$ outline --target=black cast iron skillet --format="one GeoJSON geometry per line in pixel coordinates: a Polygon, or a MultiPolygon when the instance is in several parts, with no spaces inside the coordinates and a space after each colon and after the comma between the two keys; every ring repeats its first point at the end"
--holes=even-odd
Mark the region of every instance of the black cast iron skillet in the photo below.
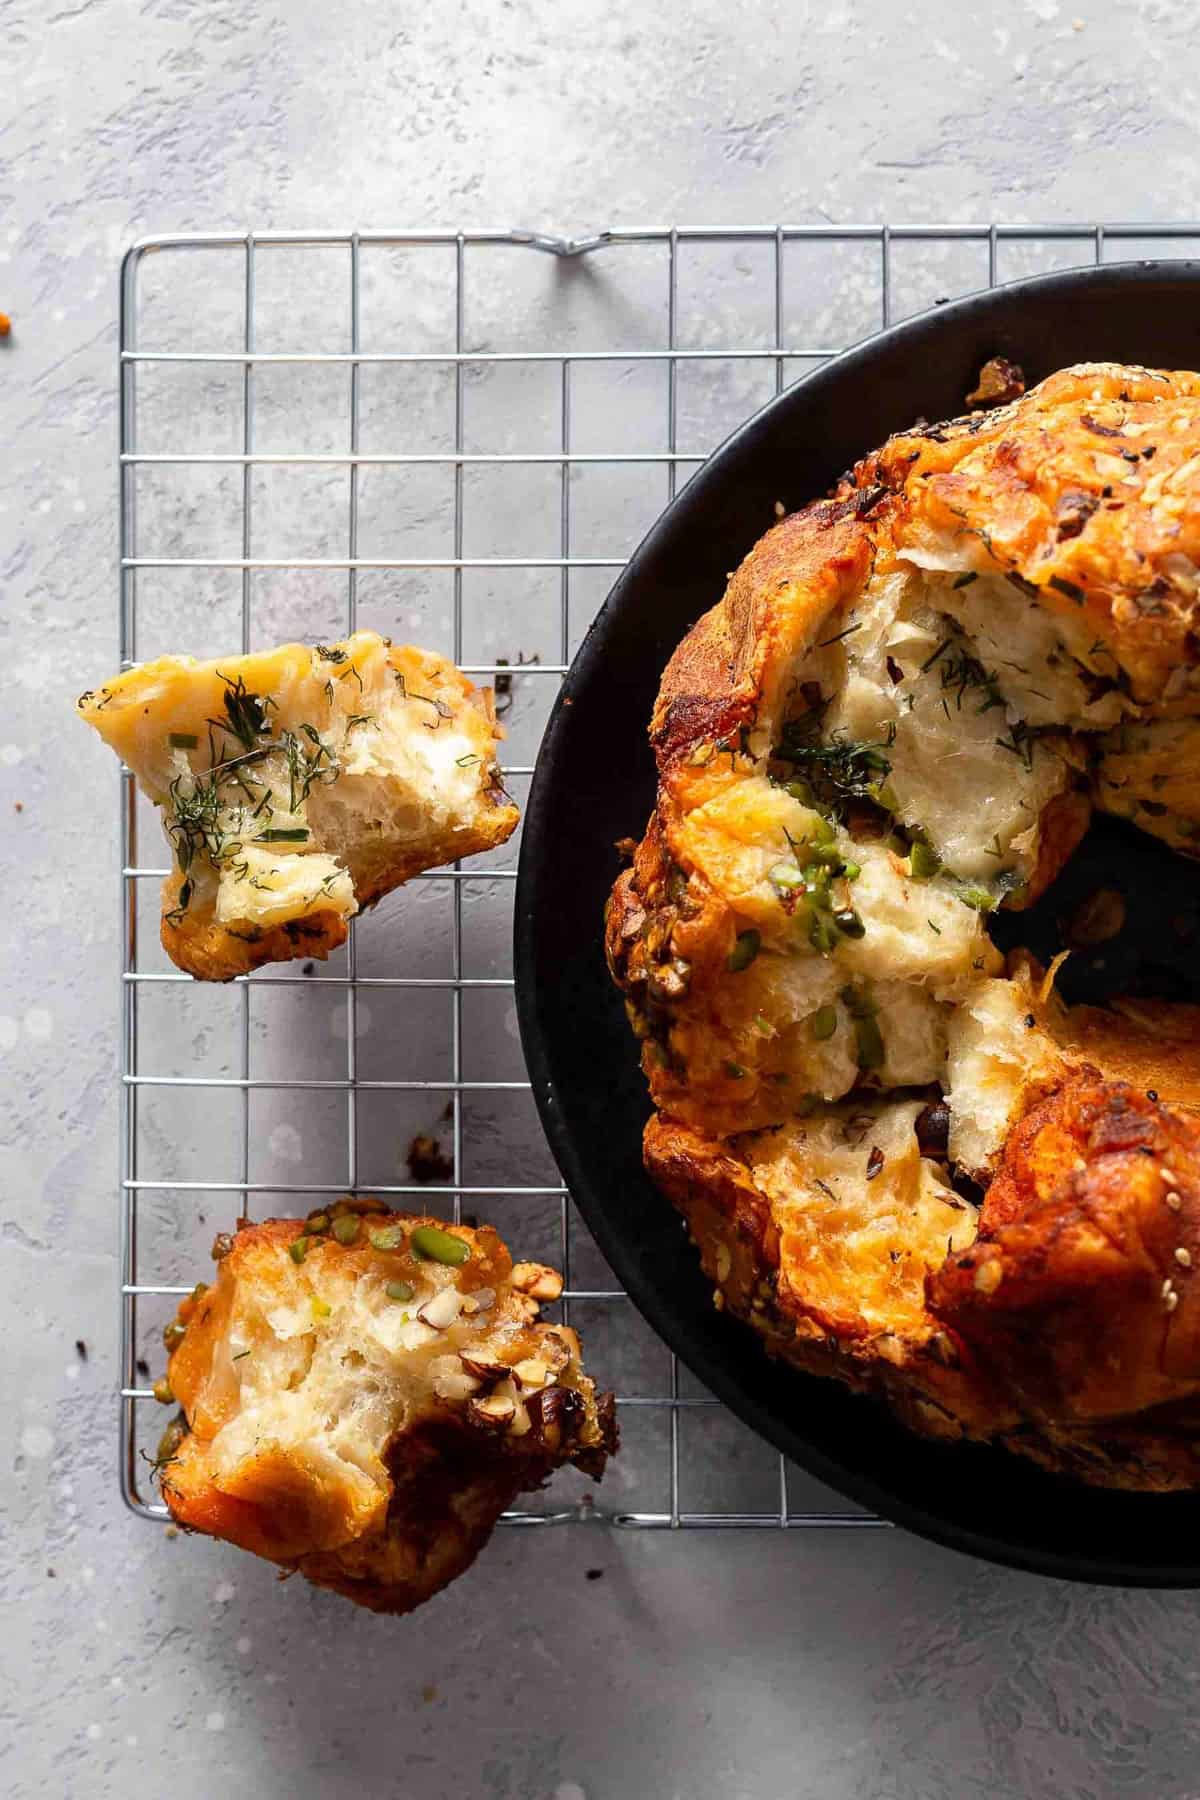
{"type": "MultiPolygon", "coordinates": [[[[873,338],[819,370],[756,414],[715,453],[664,513],[624,570],[574,661],[547,729],[525,819],[516,898],[516,979],[522,1041],[542,1122],[564,1176],[608,1260],[646,1318],[697,1377],[771,1444],[840,1492],[931,1539],[1000,1562],[1074,1579],[1149,1586],[1200,1586],[1200,1497],[1123,1495],[1066,1483],[1001,1450],[929,1444],[907,1433],[877,1404],[769,1361],[748,1329],[718,1313],[677,1215],[643,1172],[639,1142],[649,1107],[634,1043],[602,955],[602,907],[619,867],[615,840],[640,836],[655,796],[646,729],[664,663],[694,620],[720,597],[727,575],[773,521],[777,499],[792,509],[822,494],[855,459],[917,419],[958,415],[983,361],[1000,353],[1021,364],[1030,384],[1074,361],[1117,360],[1170,368],[1200,368],[1200,262],[1126,264],[1037,278],[947,304],[873,338]]],[[[1131,920],[1115,944],[1066,964],[1065,992],[1074,1001],[1122,989],[1200,1000],[1196,870],[1130,829],[1102,822],[1034,913],[1005,917],[999,930],[1045,956],[1059,945],[1059,920],[1101,880],[1124,891],[1131,920]]]]}

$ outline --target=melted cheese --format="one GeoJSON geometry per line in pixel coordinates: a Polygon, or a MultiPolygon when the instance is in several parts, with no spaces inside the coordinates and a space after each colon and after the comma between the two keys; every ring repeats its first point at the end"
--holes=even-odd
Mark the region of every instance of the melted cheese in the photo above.
{"type": "Polygon", "coordinates": [[[921,1102],[867,1102],[861,1106],[844,1105],[835,1115],[802,1122],[749,1140],[746,1155],[757,1184],[766,1195],[780,1236],[780,1286],[800,1305],[823,1312],[827,1322],[851,1329],[925,1324],[924,1275],[943,1261],[948,1247],[961,1250],[974,1241],[977,1212],[949,1189],[937,1164],[921,1156],[914,1129],[921,1102]]]}
{"type": "Polygon", "coordinates": [[[823,738],[880,744],[891,765],[887,786],[897,816],[909,829],[923,831],[947,865],[963,878],[980,882],[1014,869],[1027,875],[1036,859],[1036,828],[1040,812],[1050,798],[1070,783],[1071,771],[1051,746],[1027,734],[1025,719],[1000,671],[985,660],[976,642],[940,607],[955,590],[903,571],[879,579],[868,588],[845,643],[848,673],[822,720],[823,738]]]}

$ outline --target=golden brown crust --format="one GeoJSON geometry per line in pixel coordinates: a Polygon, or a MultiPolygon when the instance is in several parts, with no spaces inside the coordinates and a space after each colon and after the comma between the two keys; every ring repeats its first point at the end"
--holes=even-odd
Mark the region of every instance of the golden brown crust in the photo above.
{"type": "Polygon", "coordinates": [[[862,522],[884,497],[878,489],[836,501],[822,501],[787,517],[764,535],[730,578],[724,596],[681,642],[666,668],[649,730],[661,774],[680,804],[689,802],[686,762],[700,744],[737,747],[739,731],[759,728],[779,707],[789,665],[825,620],[857,596],[871,569],[871,539],[862,522]]]}
{"type": "Polygon", "coordinates": [[[175,965],[198,980],[225,982],[270,963],[301,957],[323,961],[347,939],[349,923],[344,915],[328,909],[270,928],[247,925],[239,929],[221,925],[210,915],[180,912],[179,895],[185,878],[173,868],[164,879],[161,897],[160,937],[164,949],[175,965]]]}
{"type": "MultiPolygon", "coordinates": [[[[917,597],[895,613],[893,683],[944,658],[943,706],[985,713],[1021,694],[1042,708],[997,746],[1034,776],[1038,734],[1050,732],[1064,772],[1038,787],[1028,863],[1001,903],[1026,906],[1051,884],[1086,833],[1093,805],[1123,813],[1191,855],[1200,839],[1192,769],[1200,733],[1200,377],[1107,366],[1068,370],[1002,408],[898,436],[856,468],[834,496],[778,523],[756,546],[668,664],[650,728],[659,774],[656,810],[606,910],[606,952],[638,1039],[656,1113],[645,1131],[646,1168],[687,1220],[720,1307],[749,1322],[775,1356],[882,1396],[918,1432],[994,1441],[1086,1481],[1161,1491],[1200,1484],[1200,1343],[1190,1298],[1162,1291],[1172,1267],[1188,1276],[1193,1256],[1195,1114],[1200,1112],[1200,1011],[1148,1002],[1066,1010],[1038,969],[1017,964],[1004,981],[982,930],[954,963],[932,885],[925,891],[937,953],[912,963],[914,855],[890,838],[883,870],[877,805],[839,802],[833,832],[785,817],[778,747],[785,721],[821,719],[848,679],[873,679],[861,648],[895,582],[927,581],[927,605],[952,620],[948,639],[914,651],[903,632],[933,631],[917,597]],[[923,1003],[901,1006],[885,962],[849,944],[831,988],[763,891],[771,855],[794,855],[800,873],[872,857],[873,900],[923,1003]],[[991,1184],[978,1217],[969,1202],[949,1241],[938,1225],[955,1208],[945,1145],[907,1137],[904,1083],[938,1084],[959,1109],[965,1171],[991,1184]],[[874,993],[885,1039],[904,1039],[896,1112],[860,1032],[874,993]],[[1034,666],[960,658],[994,608],[990,660],[1028,620],[1034,666]],[[866,1122],[861,1169],[820,1131],[855,1124],[855,1105],[866,1122]],[[857,1030],[860,1072],[850,1093],[826,1054],[857,1030]],[[1168,1206],[1159,1176],[1168,1148],[1181,1183],[1168,1206]],[[881,1176],[873,1135],[902,1163],[881,1176]],[[893,1216],[877,1201],[890,1180],[899,1199],[893,1216]],[[1005,665],[1025,678],[1000,696],[1005,665]]],[[[790,914],[794,870],[774,898],[790,914]]]]}
{"type": "Polygon", "coordinates": [[[424,1216],[392,1214],[377,1201],[345,1201],[308,1219],[245,1224],[223,1250],[214,1283],[185,1299],[170,1333],[169,1385],[187,1427],[167,1443],[159,1472],[163,1495],[177,1522],[237,1544],[378,1611],[409,1611],[468,1566],[508,1505],[568,1461],[598,1477],[615,1443],[611,1399],[597,1395],[580,1362],[578,1339],[570,1328],[540,1323],[538,1296],[557,1297],[562,1281],[538,1264],[514,1264],[491,1227],[448,1226],[424,1216]],[[436,1249],[466,1246],[466,1260],[456,1264],[418,1253],[422,1229],[434,1231],[436,1249]]]}
{"type": "Polygon", "coordinates": [[[928,1280],[931,1309],[975,1349],[1031,1418],[1058,1427],[1100,1426],[1196,1398],[1200,1385],[1200,1133],[1196,1123],[1148,1099],[1142,1091],[1081,1073],[1031,1112],[1013,1131],[983,1209],[978,1241],[950,1259],[928,1280]]]}
{"type": "Polygon", "coordinates": [[[1197,574],[1200,564],[1200,376],[1105,364],[1064,369],[1010,405],[893,438],[856,476],[903,490],[911,511],[899,535],[902,543],[944,534],[971,540],[973,568],[997,568],[1031,585],[1030,602],[1070,621],[1081,615],[1128,677],[1133,699],[1145,706],[1200,710],[1197,574]]]}

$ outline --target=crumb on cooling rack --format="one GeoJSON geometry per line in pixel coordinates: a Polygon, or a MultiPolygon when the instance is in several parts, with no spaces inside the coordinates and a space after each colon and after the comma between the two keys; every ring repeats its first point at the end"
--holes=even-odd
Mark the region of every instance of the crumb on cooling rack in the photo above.
{"type": "Polygon", "coordinates": [[[10,316],[3,312],[0,312],[0,339],[4,339],[9,337],[12,329],[12,324],[10,316]]]}
{"type": "Polygon", "coordinates": [[[411,1141],[407,1154],[408,1169],[414,1182],[424,1185],[450,1180],[453,1175],[453,1159],[444,1153],[438,1140],[427,1134],[417,1134],[411,1141]]]}

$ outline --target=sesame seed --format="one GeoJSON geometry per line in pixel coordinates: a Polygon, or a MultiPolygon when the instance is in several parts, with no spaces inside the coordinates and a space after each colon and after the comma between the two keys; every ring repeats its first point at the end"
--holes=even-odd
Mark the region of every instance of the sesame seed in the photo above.
{"type": "Polygon", "coordinates": [[[1165,1203],[1169,1209],[1175,1212],[1180,1211],[1182,1203],[1181,1198],[1178,1192],[1174,1190],[1170,1190],[1164,1195],[1165,1203]]]}
{"type": "Polygon", "coordinates": [[[1178,1181],[1178,1177],[1173,1170],[1163,1164],[1160,1171],[1163,1181],[1173,1187],[1177,1185],[1178,1181]]]}
{"type": "Polygon", "coordinates": [[[1168,1313],[1172,1312],[1177,1308],[1179,1296],[1173,1289],[1165,1298],[1165,1308],[1168,1313]]]}
{"type": "Polygon", "coordinates": [[[1191,1266],[1192,1259],[1189,1251],[1183,1247],[1177,1247],[1174,1253],[1176,1262],[1181,1266],[1186,1268],[1191,1266]]]}
{"type": "Polygon", "coordinates": [[[1163,1281],[1161,1289],[1161,1295],[1164,1299],[1172,1293],[1172,1282],[1170,1276],[1163,1281]]]}

